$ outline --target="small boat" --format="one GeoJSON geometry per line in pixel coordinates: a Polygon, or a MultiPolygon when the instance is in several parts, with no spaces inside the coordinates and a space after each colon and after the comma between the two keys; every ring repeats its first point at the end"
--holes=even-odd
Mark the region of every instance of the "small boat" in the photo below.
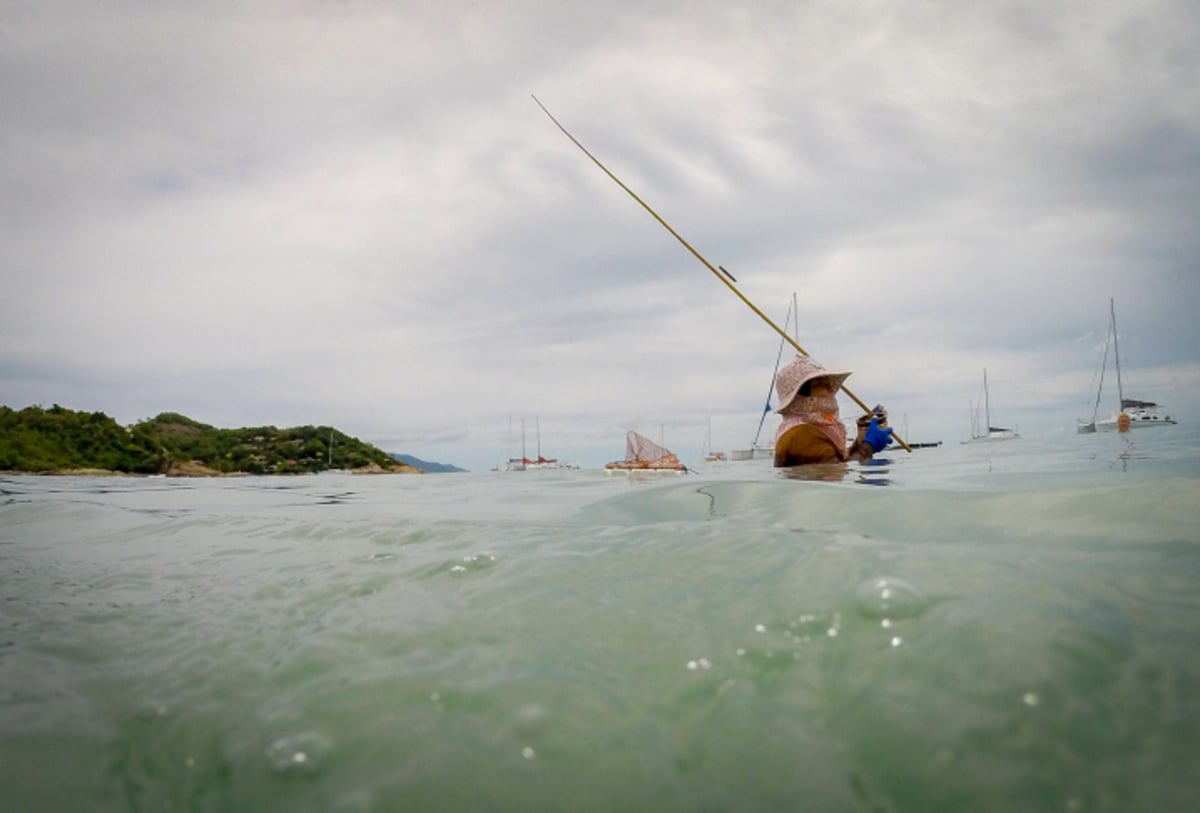
{"type": "Polygon", "coordinates": [[[1078,420],[1077,425],[1077,433],[1090,434],[1099,431],[1126,431],[1121,428],[1124,422],[1126,429],[1157,427],[1175,425],[1176,421],[1168,415],[1158,413],[1159,406],[1156,402],[1124,397],[1123,390],[1115,314],[1115,302],[1110,297],[1110,319],[1104,354],[1101,364],[1095,404],[1091,421],[1078,420]],[[1108,349],[1110,341],[1113,348],[1114,361],[1117,377],[1118,400],[1119,406],[1118,412],[1107,419],[1096,420],[1102,396],[1105,370],[1107,365],[1108,349]]]}
{"type": "MultiPolygon", "coordinates": [[[[913,449],[922,448],[937,448],[942,446],[942,441],[917,442],[909,440],[907,441],[909,448],[913,449]]],[[[903,418],[903,435],[906,439],[910,437],[908,428],[907,413],[903,418]]]]}
{"type": "Polygon", "coordinates": [[[711,450],[711,417],[708,422],[705,443],[705,447],[706,453],[704,459],[705,462],[722,462],[726,460],[725,453],[711,450]]]}
{"type": "Polygon", "coordinates": [[[979,421],[978,406],[973,407],[971,415],[972,425],[971,443],[1000,441],[1016,439],[1021,437],[1015,430],[1003,427],[992,426],[990,418],[990,401],[988,389],[986,367],[983,371],[984,409],[984,421],[981,428],[979,421]]]}
{"type": "Polygon", "coordinates": [[[683,474],[689,471],[674,453],[631,429],[626,435],[626,455],[624,460],[607,463],[605,467],[605,474],[638,474],[642,473],[663,474],[683,474]]]}
{"type": "Polygon", "coordinates": [[[773,459],[774,455],[774,447],[765,445],[755,442],[750,447],[741,449],[732,449],[730,459],[737,461],[768,458],[773,459]]]}

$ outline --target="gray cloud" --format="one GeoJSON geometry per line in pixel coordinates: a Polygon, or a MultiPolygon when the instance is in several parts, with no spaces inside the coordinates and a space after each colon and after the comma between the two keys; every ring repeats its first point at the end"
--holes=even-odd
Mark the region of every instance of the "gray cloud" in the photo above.
{"type": "Polygon", "coordinates": [[[1194,212],[1200,209],[1200,61],[1186,3],[1012,3],[980,8],[951,4],[643,4],[359,3],[227,7],[68,3],[0,10],[0,241],[0,279],[0,401],[16,407],[39,402],[106,411],[126,423],[170,409],[221,425],[332,423],[394,450],[479,468],[503,457],[510,416],[539,418],[544,440],[599,462],[621,455],[625,428],[674,433],[697,447],[711,417],[717,447],[748,442],[756,427],[779,339],[559,132],[528,97],[535,92],[567,128],[709,260],[731,269],[748,298],[779,322],[796,292],[806,350],[855,372],[850,387],[869,401],[885,400],[924,434],[957,439],[986,365],[998,403],[1027,433],[1068,431],[1085,406],[1105,333],[1108,296],[1116,296],[1129,379],[1195,422],[1200,345],[1190,304],[1200,292],[1194,212]]]}

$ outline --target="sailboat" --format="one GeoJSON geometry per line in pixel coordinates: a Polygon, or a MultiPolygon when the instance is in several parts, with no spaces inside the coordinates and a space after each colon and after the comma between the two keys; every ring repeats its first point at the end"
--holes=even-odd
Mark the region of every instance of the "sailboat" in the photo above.
{"type": "MultiPolygon", "coordinates": [[[[731,459],[737,461],[755,459],[774,459],[774,444],[761,444],[759,440],[766,416],[771,412],[771,399],[774,388],[774,380],[778,372],[786,341],[781,337],[779,350],[776,363],[769,384],[767,398],[765,404],[754,439],[748,448],[735,449],[731,450],[731,459]]],[[[784,322],[784,331],[791,321],[798,335],[798,311],[795,292],[784,322]]]]}
{"type": "Polygon", "coordinates": [[[536,459],[524,458],[524,462],[526,469],[549,469],[558,468],[558,460],[555,458],[547,458],[542,455],[540,437],[540,423],[539,419],[535,418],[535,425],[537,449],[537,455],[536,459]]]}
{"type": "Polygon", "coordinates": [[[990,401],[988,388],[986,367],[983,371],[984,407],[984,421],[981,428],[979,421],[978,404],[973,407],[971,413],[971,422],[972,432],[970,442],[984,442],[1016,439],[1020,437],[1016,431],[1007,428],[992,426],[990,418],[990,401]]]}
{"type": "Polygon", "coordinates": [[[522,441],[521,458],[509,458],[506,471],[522,471],[538,469],[555,469],[559,467],[558,460],[554,458],[547,458],[542,455],[540,439],[540,421],[535,418],[536,439],[537,447],[537,457],[533,460],[526,455],[526,435],[525,422],[523,418],[521,424],[522,441]]]}
{"type": "Polygon", "coordinates": [[[1126,419],[1128,428],[1142,428],[1175,425],[1176,421],[1168,415],[1158,415],[1158,403],[1125,397],[1123,390],[1115,314],[1114,300],[1110,297],[1110,322],[1100,374],[1095,404],[1091,421],[1087,422],[1080,420],[1077,427],[1078,433],[1093,433],[1097,431],[1121,431],[1122,418],[1126,419]],[[1119,408],[1117,413],[1105,420],[1096,420],[1102,395],[1104,374],[1107,365],[1108,345],[1111,340],[1117,377],[1118,400],[1119,408]]]}
{"type": "Polygon", "coordinates": [[[706,453],[704,458],[705,462],[722,462],[726,460],[726,455],[722,452],[712,450],[711,443],[711,418],[709,418],[707,428],[704,448],[706,453]]]}
{"type": "MultiPolygon", "coordinates": [[[[525,422],[522,418],[521,431],[522,446],[521,453],[521,457],[512,457],[510,451],[508,460],[504,471],[522,471],[526,470],[525,459],[526,461],[525,444],[525,422]]],[[[512,419],[510,414],[509,425],[509,439],[511,448],[512,419]]]]}
{"type": "Polygon", "coordinates": [[[330,428],[329,442],[327,448],[327,468],[318,472],[324,474],[344,474],[351,473],[351,470],[347,468],[334,468],[332,460],[333,456],[333,451],[335,443],[334,430],[330,428]]]}
{"type": "Polygon", "coordinates": [[[626,435],[626,455],[624,460],[607,463],[605,467],[605,474],[631,474],[640,473],[685,474],[688,470],[675,454],[665,447],[632,430],[626,435]]]}

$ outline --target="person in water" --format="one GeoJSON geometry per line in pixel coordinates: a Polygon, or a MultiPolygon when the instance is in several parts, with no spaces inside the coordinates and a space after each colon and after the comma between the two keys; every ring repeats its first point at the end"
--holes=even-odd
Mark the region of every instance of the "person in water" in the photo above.
{"type": "Polygon", "coordinates": [[[777,411],[782,419],[776,435],[774,467],[786,467],[811,463],[827,463],[867,460],[892,442],[892,429],[879,425],[886,422],[886,413],[882,406],[876,406],[871,414],[859,419],[857,437],[848,447],[846,429],[840,418],[836,393],[851,372],[829,371],[810,357],[801,355],[780,370],[775,378],[775,387],[780,407],[777,411]]]}

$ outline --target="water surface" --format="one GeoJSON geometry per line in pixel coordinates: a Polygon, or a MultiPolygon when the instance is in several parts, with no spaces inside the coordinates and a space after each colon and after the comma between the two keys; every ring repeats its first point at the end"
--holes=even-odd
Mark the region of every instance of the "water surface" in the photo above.
{"type": "Polygon", "coordinates": [[[776,472],[764,461],[714,463],[689,476],[627,479],[592,470],[501,472],[455,475],[268,477],[217,480],[0,476],[0,800],[12,811],[236,810],[271,811],[555,810],[1110,811],[1189,809],[1200,796],[1200,532],[1200,441],[1184,427],[1151,438],[1110,435],[893,452],[865,465],[776,472]]]}

